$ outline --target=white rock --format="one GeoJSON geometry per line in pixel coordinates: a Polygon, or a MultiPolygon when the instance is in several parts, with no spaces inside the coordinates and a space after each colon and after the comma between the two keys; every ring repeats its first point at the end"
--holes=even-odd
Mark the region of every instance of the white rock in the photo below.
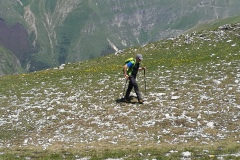
{"type": "Polygon", "coordinates": [[[180,98],[180,96],[173,96],[172,95],[171,100],[176,100],[180,98]]]}
{"type": "Polygon", "coordinates": [[[207,125],[207,127],[212,128],[214,128],[214,122],[208,122],[207,125]]]}
{"type": "Polygon", "coordinates": [[[187,151],[188,152],[182,152],[182,156],[185,157],[191,157],[191,152],[187,151]]]}
{"type": "Polygon", "coordinates": [[[213,80],[213,82],[217,85],[221,84],[221,81],[217,80],[213,80]]]}

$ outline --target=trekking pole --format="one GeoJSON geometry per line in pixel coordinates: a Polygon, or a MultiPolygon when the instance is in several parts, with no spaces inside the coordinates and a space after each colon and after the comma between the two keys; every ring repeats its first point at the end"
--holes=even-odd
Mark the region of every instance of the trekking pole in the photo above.
{"type": "Polygon", "coordinates": [[[126,79],[126,80],[123,92],[123,99],[124,97],[125,91],[128,79],[126,79]]]}
{"type": "Polygon", "coordinates": [[[146,95],[146,80],[145,67],[144,70],[144,77],[145,89],[145,97],[146,95]]]}

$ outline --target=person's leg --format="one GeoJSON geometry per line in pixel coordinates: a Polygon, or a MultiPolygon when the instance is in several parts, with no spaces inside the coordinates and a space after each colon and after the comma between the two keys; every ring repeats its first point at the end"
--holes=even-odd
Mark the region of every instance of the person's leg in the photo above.
{"type": "Polygon", "coordinates": [[[129,82],[128,87],[126,93],[124,97],[125,100],[129,100],[130,93],[133,87],[133,84],[131,80],[129,78],[129,82]]]}
{"type": "Polygon", "coordinates": [[[134,90],[137,96],[138,100],[138,101],[142,100],[142,97],[140,92],[139,89],[138,85],[135,78],[132,77],[131,79],[133,87],[134,87],[134,90]]]}

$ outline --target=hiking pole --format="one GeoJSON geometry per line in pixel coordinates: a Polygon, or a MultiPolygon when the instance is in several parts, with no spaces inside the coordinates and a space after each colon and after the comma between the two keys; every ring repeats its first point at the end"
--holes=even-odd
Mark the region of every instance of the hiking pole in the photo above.
{"type": "Polygon", "coordinates": [[[124,97],[125,91],[128,79],[126,79],[126,80],[123,92],[123,99],[124,97]]]}
{"type": "Polygon", "coordinates": [[[144,70],[144,77],[145,89],[145,97],[146,95],[146,80],[145,67],[144,70]]]}

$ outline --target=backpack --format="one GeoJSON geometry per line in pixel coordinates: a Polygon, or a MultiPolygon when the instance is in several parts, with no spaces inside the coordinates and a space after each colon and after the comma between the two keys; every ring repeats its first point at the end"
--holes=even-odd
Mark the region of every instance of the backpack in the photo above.
{"type": "Polygon", "coordinates": [[[129,58],[125,61],[125,65],[126,64],[131,61],[133,63],[135,63],[135,59],[133,58],[129,58]]]}
{"type": "Polygon", "coordinates": [[[133,70],[133,67],[136,63],[136,60],[133,58],[129,58],[125,61],[125,65],[126,64],[129,62],[133,63],[133,66],[132,67],[128,68],[127,73],[128,75],[132,75],[131,74],[133,70]]]}

